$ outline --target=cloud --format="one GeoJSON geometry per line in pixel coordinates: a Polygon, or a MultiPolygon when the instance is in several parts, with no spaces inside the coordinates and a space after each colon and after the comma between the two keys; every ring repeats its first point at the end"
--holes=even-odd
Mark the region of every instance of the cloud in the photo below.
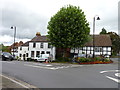
{"type": "MultiPolygon", "coordinates": [[[[20,38],[30,38],[34,36],[36,32],[41,32],[42,34],[46,34],[47,32],[46,27],[47,21],[46,23],[47,19],[46,17],[45,19],[45,17],[34,13],[29,11],[30,10],[26,10],[26,8],[23,8],[18,6],[20,8],[15,9],[17,8],[12,9],[14,8],[3,8],[2,11],[2,28],[0,28],[1,29],[0,31],[2,34],[3,35],[8,35],[13,36],[13,31],[9,28],[12,26],[16,26],[17,28],[17,36],[20,38]]],[[[17,6],[13,6],[16,7],[17,7],[17,6]]]]}

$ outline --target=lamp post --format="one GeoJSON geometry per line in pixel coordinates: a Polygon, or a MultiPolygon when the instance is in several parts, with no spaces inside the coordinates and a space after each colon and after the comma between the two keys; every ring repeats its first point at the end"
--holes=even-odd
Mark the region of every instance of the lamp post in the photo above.
{"type": "Polygon", "coordinates": [[[95,56],[95,49],[94,51],[95,43],[95,39],[94,41],[95,37],[95,34],[94,36],[95,32],[95,20],[100,20],[99,16],[97,14],[95,17],[94,15],[93,22],[93,59],[95,56]]]}
{"type": "Polygon", "coordinates": [[[14,29],[14,38],[13,49],[13,56],[15,56],[14,53],[15,49],[14,51],[15,47],[15,43],[16,31],[16,26],[12,26],[11,29],[14,29]]]}

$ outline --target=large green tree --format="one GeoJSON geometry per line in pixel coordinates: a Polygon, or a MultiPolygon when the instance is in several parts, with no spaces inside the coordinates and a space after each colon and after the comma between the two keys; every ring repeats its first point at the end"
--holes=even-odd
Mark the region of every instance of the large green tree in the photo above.
{"type": "Polygon", "coordinates": [[[60,48],[64,48],[66,51],[66,48],[75,48],[80,47],[85,44],[88,39],[89,33],[90,31],[89,24],[86,19],[84,12],[78,7],[70,5],[63,7],[52,17],[51,18],[49,22],[48,21],[48,25],[47,27],[49,31],[48,32],[48,38],[51,44],[56,47],[60,48]]]}

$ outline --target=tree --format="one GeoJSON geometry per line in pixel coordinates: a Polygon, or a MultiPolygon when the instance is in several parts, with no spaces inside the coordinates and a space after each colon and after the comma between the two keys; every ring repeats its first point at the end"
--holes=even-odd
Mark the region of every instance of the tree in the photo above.
{"type": "Polygon", "coordinates": [[[9,46],[5,46],[2,44],[0,44],[0,51],[6,52],[10,52],[9,46]]]}
{"type": "Polygon", "coordinates": [[[112,43],[112,54],[115,55],[120,52],[120,36],[118,35],[116,34],[118,33],[112,32],[108,32],[108,33],[110,36],[112,43]]]}
{"type": "Polygon", "coordinates": [[[90,31],[89,24],[86,19],[83,11],[78,7],[70,5],[69,5],[65,7],[63,7],[52,17],[51,18],[49,22],[48,23],[47,29],[49,30],[48,32],[48,36],[47,36],[49,40],[52,45],[58,48],[63,48],[66,53],[66,51],[67,48],[75,48],[80,47],[85,44],[88,39],[89,33],[90,31]]]}
{"type": "Polygon", "coordinates": [[[107,34],[107,32],[105,28],[102,28],[102,32],[101,30],[100,34],[107,34]]]}

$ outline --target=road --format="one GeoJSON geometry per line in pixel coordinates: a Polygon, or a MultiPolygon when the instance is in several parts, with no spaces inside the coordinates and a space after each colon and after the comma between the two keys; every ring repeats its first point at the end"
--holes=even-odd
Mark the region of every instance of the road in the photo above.
{"type": "Polygon", "coordinates": [[[81,65],[63,64],[49,64],[32,62],[16,61],[0,61],[0,64],[2,64],[2,74],[9,76],[14,77],[20,80],[35,86],[39,88],[118,88],[118,83],[120,83],[119,79],[118,81],[119,76],[118,63],[109,64],[105,64],[87,65],[81,65]]]}

